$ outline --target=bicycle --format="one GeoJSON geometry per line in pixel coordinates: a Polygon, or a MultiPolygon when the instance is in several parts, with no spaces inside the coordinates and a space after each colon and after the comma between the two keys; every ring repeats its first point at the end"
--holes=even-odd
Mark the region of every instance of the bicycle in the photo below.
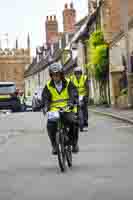
{"type": "Polygon", "coordinates": [[[69,131],[69,127],[67,127],[64,121],[64,117],[66,110],[66,108],[62,108],[58,107],[59,111],[53,112],[50,113],[54,114],[57,122],[57,126],[56,141],[57,154],[58,158],[58,162],[61,172],[65,172],[66,168],[66,160],[69,168],[72,167],[72,145],[70,141],[69,131]]]}

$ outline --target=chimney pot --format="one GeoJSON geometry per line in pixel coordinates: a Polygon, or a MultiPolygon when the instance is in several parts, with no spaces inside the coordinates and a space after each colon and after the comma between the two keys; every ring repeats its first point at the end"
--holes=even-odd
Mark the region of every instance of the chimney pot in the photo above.
{"type": "Polygon", "coordinates": [[[68,4],[66,2],[65,7],[66,10],[68,8],[68,4]]]}
{"type": "Polygon", "coordinates": [[[73,3],[71,3],[70,6],[71,9],[73,9],[73,3]]]}

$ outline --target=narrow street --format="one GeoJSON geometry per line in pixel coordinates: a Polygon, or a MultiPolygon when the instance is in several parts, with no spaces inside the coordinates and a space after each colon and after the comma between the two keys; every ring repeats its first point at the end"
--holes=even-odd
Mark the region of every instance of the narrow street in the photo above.
{"type": "Polygon", "coordinates": [[[0,114],[0,162],[1,160],[0,169],[0,199],[3,200],[60,200],[89,200],[133,200],[133,180],[132,176],[133,164],[133,126],[129,124],[106,117],[93,114],[90,114],[89,119],[89,129],[80,134],[80,153],[76,155],[73,155],[73,165],[72,169],[68,169],[65,174],[60,173],[57,162],[56,156],[52,156],[51,153],[50,145],[46,131],[44,119],[41,113],[26,112],[28,113],[16,113],[0,114]]]}

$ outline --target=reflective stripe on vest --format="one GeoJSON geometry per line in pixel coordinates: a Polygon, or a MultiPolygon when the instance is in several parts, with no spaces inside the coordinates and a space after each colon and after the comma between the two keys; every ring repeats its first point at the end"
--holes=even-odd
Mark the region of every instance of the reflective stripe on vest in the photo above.
{"type": "Polygon", "coordinates": [[[52,101],[52,103],[56,103],[61,102],[68,101],[68,99],[60,99],[58,100],[52,101]]]}
{"type": "Polygon", "coordinates": [[[79,78],[79,82],[77,79],[75,75],[74,74],[71,78],[71,80],[78,90],[79,96],[85,96],[87,93],[85,86],[85,84],[87,77],[86,75],[81,75],[80,80],[79,78]]]}

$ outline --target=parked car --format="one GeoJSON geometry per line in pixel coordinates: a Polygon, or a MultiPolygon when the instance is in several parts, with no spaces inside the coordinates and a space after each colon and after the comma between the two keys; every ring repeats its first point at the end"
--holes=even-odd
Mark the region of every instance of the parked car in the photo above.
{"type": "Polygon", "coordinates": [[[34,97],[30,96],[26,96],[28,97],[25,97],[25,110],[32,110],[32,98],[34,97]]]}
{"type": "Polygon", "coordinates": [[[32,100],[32,110],[35,111],[40,111],[40,107],[41,101],[42,92],[43,88],[41,87],[39,87],[39,89],[38,87],[34,93],[32,100]]]}
{"type": "Polygon", "coordinates": [[[18,94],[16,87],[16,84],[13,82],[0,82],[0,109],[9,109],[13,111],[14,112],[21,111],[21,104],[18,94]]]}

